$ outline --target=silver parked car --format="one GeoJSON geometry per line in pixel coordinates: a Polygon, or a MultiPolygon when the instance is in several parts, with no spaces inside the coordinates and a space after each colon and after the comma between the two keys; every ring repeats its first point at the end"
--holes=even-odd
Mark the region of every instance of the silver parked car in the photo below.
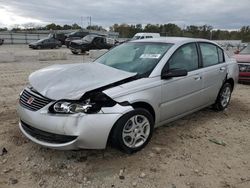
{"type": "Polygon", "coordinates": [[[20,128],[24,135],[34,142],[46,147],[60,149],[75,149],[79,148],[98,149],[104,149],[109,141],[115,146],[128,153],[136,152],[144,147],[150,141],[154,128],[172,121],[211,105],[217,110],[223,110],[228,106],[232,92],[238,79],[238,67],[236,61],[228,57],[218,45],[207,40],[199,39],[167,37],[128,42],[114,48],[93,62],[76,64],[60,65],[54,65],[32,73],[29,78],[30,85],[21,92],[18,108],[20,119],[20,128]]]}

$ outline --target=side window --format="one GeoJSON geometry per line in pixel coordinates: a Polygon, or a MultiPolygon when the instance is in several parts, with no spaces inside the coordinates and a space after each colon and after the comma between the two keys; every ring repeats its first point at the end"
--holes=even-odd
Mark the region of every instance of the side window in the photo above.
{"type": "Polygon", "coordinates": [[[217,48],[218,47],[214,45],[209,43],[200,43],[200,46],[203,63],[203,66],[206,67],[218,64],[219,62],[219,58],[217,48]]]}
{"type": "Polygon", "coordinates": [[[183,46],[178,49],[177,49],[168,62],[169,64],[169,69],[184,69],[188,71],[192,71],[198,69],[199,67],[197,49],[195,43],[191,43],[189,44],[183,45],[183,46]]]}
{"type": "Polygon", "coordinates": [[[146,36],[146,38],[154,38],[151,36],[146,36]]]}
{"type": "Polygon", "coordinates": [[[103,44],[106,43],[106,38],[101,38],[100,42],[103,44]]]}
{"type": "Polygon", "coordinates": [[[99,43],[100,39],[99,37],[95,37],[92,42],[92,43],[96,43],[94,44],[99,43]]]}
{"type": "Polygon", "coordinates": [[[144,39],[146,37],[142,36],[141,37],[140,39],[144,39]]]}
{"type": "Polygon", "coordinates": [[[219,61],[219,63],[221,63],[225,62],[224,54],[223,50],[217,47],[218,51],[219,61]]]}

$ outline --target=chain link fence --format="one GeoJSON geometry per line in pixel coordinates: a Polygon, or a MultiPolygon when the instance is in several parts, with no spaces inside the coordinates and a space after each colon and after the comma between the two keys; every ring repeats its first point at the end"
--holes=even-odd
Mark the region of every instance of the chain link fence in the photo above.
{"type": "Polygon", "coordinates": [[[44,34],[38,33],[40,34],[23,33],[4,32],[0,32],[0,38],[4,39],[4,44],[28,44],[35,41],[39,40],[39,39],[48,37],[48,34],[44,34]]]}
{"type": "MultiPolygon", "coordinates": [[[[42,31],[21,31],[17,32],[9,31],[0,32],[0,39],[4,39],[4,44],[28,44],[32,42],[34,42],[40,39],[48,37],[50,33],[62,33],[67,34],[78,30],[67,30],[49,31],[45,31],[40,30],[42,31]]],[[[112,32],[105,32],[99,31],[85,30],[91,33],[101,34],[106,35],[112,38],[118,38],[119,34],[120,33],[112,32]]]]}

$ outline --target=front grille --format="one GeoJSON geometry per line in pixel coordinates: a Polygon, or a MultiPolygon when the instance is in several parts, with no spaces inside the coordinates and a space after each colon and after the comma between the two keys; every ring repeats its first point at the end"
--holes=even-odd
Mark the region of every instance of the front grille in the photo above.
{"type": "Polygon", "coordinates": [[[73,42],[71,42],[70,45],[70,47],[76,49],[80,49],[82,47],[80,45],[73,42]]]}
{"type": "Polygon", "coordinates": [[[72,136],[56,134],[43,131],[39,129],[33,127],[27,124],[22,121],[21,120],[21,125],[22,127],[25,131],[27,133],[33,137],[41,141],[44,141],[50,143],[61,144],[73,141],[74,140],[78,137],[76,136],[72,136]]]}
{"type": "Polygon", "coordinates": [[[51,102],[53,100],[51,100],[40,95],[40,97],[37,97],[39,96],[33,94],[29,91],[25,89],[22,93],[19,100],[20,104],[24,107],[32,111],[36,111],[39,110],[51,102]]]}
{"type": "Polygon", "coordinates": [[[246,64],[245,62],[245,64],[241,63],[243,64],[238,64],[239,67],[239,71],[242,72],[250,72],[250,64],[246,64]]]}

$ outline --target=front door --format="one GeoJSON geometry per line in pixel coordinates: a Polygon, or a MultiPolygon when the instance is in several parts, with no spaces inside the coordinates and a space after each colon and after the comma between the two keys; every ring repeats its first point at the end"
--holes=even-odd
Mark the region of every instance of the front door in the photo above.
{"type": "Polygon", "coordinates": [[[162,80],[162,102],[160,105],[161,116],[159,120],[164,121],[174,117],[180,115],[204,105],[202,97],[202,79],[203,75],[201,69],[199,69],[199,59],[198,54],[197,47],[195,43],[190,43],[184,45],[177,49],[169,60],[166,65],[169,70],[174,69],[184,69],[188,71],[188,75],[183,77],[179,77],[173,78],[166,80],[162,80]]]}

